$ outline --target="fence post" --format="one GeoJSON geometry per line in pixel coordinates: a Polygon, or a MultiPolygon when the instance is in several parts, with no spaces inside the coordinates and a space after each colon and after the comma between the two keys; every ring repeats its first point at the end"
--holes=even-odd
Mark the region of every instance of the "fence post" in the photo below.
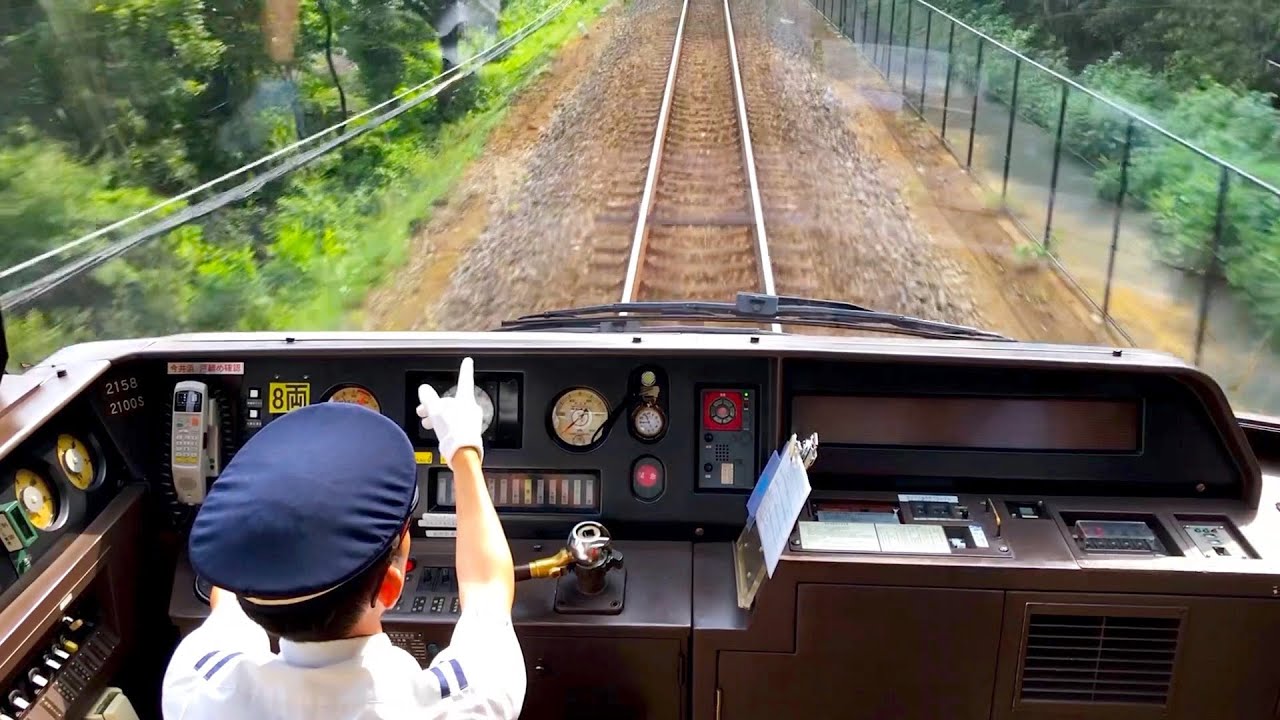
{"type": "Polygon", "coordinates": [[[1016,123],[1016,114],[1018,95],[1018,89],[1021,66],[1021,56],[1015,56],[1013,84],[1010,106],[1009,123],[1005,151],[1005,160],[1002,184],[1002,202],[1007,196],[1007,188],[1011,165],[1011,159],[1014,130],[1016,123]]]}
{"type": "Polygon", "coordinates": [[[1061,99],[1055,143],[1047,210],[1045,230],[1042,244],[1046,250],[1050,250],[1050,236],[1057,189],[1064,134],[1065,118],[1067,109],[1070,86],[1064,83],[1062,87],[1061,99]]]}
{"type": "MultiPolygon", "coordinates": [[[[862,44],[864,47],[864,53],[867,39],[869,19],[870,18],[869,11],[870,9],[869,4],[869,0],[863,6],[862,40],[862,44]]],[[[877,12],[877,26],[879,21],[879,15],[877,12]]]]}
{"type": "Polygon", "coordinates": [[[906,103],[907,81],[909,69],[910,50],[913,10],[915,0],[907,0],[907,6],[906,27],[904,37],[904,53],[902,79],[902,93],[904,101],[906,103]]]}
{"type": "Polygon", "coordinates": [[[973,156],[979,101],[981,93],[985,40],[979,34],[977,56],[975,70],[975,81],[973,91],[970,128],[970,138],[967,152],[966,169],[971,169],[973,156]]]}
{"type": "Polygon", "coordinates": [[[1226,165],[1222,166],[1211,254],[1208,267],[1205,272],[1195,343],[1194,363],[1200,366],[1214,279],[1219,269],[1219,256],[1222,236],[1224,228],[1227,197],[1230,185],[1230,171],[1226,165]]]}
{"type": "Polygon", "coordinates": [[[873,42],[873,62],[879,69],[880,63],[880,30],[883,0],[877,0],[877,8],[875,32],[873,42]]]}
{"type": "Polygon", "coordinates": [[[921,115],[927,119],[925,110],[927,77],[931,44],[931,30],[933,13],[932,9],[927,9],[926,22],[926,28],[924,48],[922,78],[920,108],[921,115]]]}
{"type": "Polygon", "coordinates": [[[847,7],[850,0],[841,0],[839,16],[840,17],[839,28],[840,33],[843,37],[847,35],[845,28],[848,14],[847,7]]]}
{"type": "Polygon", "coordinates": [[[947,56],[947,68],[944,86],[944,105],[941,126],[941,137],[945,142],[949,111],[949,102],[954,63],[954,43],[956,26],[954,21],[951,21],[948,43],[947,56]]]}
{"type": "Polygon", "coordinates": [[[1131,117],[1127,124],[1124,146],[1122,156],[1119,183],[1119,193],[1117,197],[1113,225],[1102,308],[1104,320],[1109,319],[1109,307],[1114,269],[1125,199],[1127,193],[1128,177],[1134,129],[1134,122],[1131,117]]]}
{"type": "Polygon", "coordinates": [[[889,33],[887,47],[887,63],[885,71],[885,77],[887,81],[892,73],[892,61],[894,37],[894,29],[896,18],[896,8],[897,0],[892,0],[889,22],[889,33]]]}

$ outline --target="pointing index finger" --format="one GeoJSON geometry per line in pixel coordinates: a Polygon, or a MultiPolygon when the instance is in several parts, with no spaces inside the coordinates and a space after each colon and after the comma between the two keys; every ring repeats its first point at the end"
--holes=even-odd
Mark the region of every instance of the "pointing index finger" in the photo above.
{"type": "Polygon", "coordinates": [[[467,357],[462,360],[460,368],[457,389],[456,397],[472,400],[474,395],[473,361],[471,357],[467,357]]]}

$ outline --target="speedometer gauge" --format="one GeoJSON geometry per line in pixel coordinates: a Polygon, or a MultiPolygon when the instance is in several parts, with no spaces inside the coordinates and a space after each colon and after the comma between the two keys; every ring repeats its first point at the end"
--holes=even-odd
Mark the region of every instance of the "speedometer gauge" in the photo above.
{"type": "Polygon", "coordinates": [[[373,393],[360,385],[350,384],[341,386],[330,392],[327,398],[327,402],[357,404],[377,412],[380,411],[380,405],[373,393]]]}
{"type": "Polygon", "coordinates": [[[584,449],[591,447],[596,440],[595,435],[603,426],[609,415],[609,405],[606,399],[597,392],[588,388],[579,387],[567,390],[558,396],[553,405],[549,421],[554,437],[563,444],[571,448],[584,449]]]}
{"type": "MultiPolygon", "coordinates": [[[[495,413],[495,407],[492,398],[479,386],[474,386],[474,397],[482,412],[482,424],[481,433],[487,431],[491,424],[495,413]]],[[[454,397],[458,388],[455,384],[446,391],[443,397],[454,397]]]]}
{"type": "Polygon", "coordinates": [[[53,484],[35,472],[27,469],[20,469],[15,473],[14,490],[20,506],[32,526],[41,531],[46,531],[52,528],[60,513],[61,505],[53,484]]]}

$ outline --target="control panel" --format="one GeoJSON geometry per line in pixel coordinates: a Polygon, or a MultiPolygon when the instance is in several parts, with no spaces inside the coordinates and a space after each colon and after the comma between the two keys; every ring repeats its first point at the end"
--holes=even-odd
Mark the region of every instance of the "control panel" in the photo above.
{"type": "Polygon", "coordinates": [[[947,555],[1013,558],[1013,549],[1004,538],[999,508],[987,498],[968,498],[955,495],[899,494],[889,497],[816,497],[811,499],[807,513],[802,515],[792,547],[803,551],[947,555]]]}
{"type": "Polygon", "coordinates": [[[458,585],[455,568],[451,566],[424,566],[419,564],[417,558],[409,557],[406,568],[405,589],[398,603],[390,612],[397,613],[439,615],[459,615],[461,610],[458,585]]]}
{"type": "Polygon", "coordinates": [[[1136,521],[1088,520],[1083,519],[1075,521],[1072,535],[1080,547],[1087,552],[1132,553],[1159,556],[1168,555],[1166,547],[1157,536],[1152,527],[1145,522],[1136,521]]]}
{"type": "Polygon", "coordinates": [[[756,460],[757,454],[757,431],[754,390],[747,388],[702,388],[700,392],[699,448],[697,473],[699,489],[752,489],[757,476],[756,460]]]}
{"type": "Polygon", "coordinates": [[[87,705],[105,685],[115,661],[120,639],[107,625],[86,620],[78,612],[63,617],[25,664],[26,669],[10,681],[5,689],[0,717],[22,717],[37,713],[42,717],[59,718],[83,716],[87,705]]]}
{"type": "Polygon", "coordinates": [[[1198,552],[1206,558],[1241,558],[1245,559],[1256,558],[1255,554],[1246,548],[1233,526],[1224,518],[1199,518],[1195,519],[1179,518],[1180,525],[1198,552]]]}
{"type": "MultiPolygon", "coordinates": [[[[494,470],[485,472],[489,495],[497,511],[538,512],[598,513],[600,505],[599,474],[594,472],[551,472],[494,470]]],[[[452,510],[456,505],[454,478],[452,471],[442,469],[435,471],[432,510],[452,510]]]]}

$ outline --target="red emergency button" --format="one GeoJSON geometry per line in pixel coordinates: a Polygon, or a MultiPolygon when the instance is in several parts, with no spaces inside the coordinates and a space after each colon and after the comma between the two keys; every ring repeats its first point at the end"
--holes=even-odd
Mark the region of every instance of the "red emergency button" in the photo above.
{"type": "Polygon", "coordinates": [[[411,557],[406,560],[406,575],[413,572],[416,567],[416,560],[411,557]]]}
{"type": "Polygon", "coordinates": [[[657,485],[659,471],[653,464],[643,464],[637,467],[636,474],[636,480],[638,485],[645,488],[651,488],[657,485]]]}
{"type": "Polygon", "coordinates": [[[653,456],[642,456],[636,460],[633,465],[631,482],[633,495],[640,500],[651,501],[661,496],[665,489],[665,471],[661,462],[653,456]]]}

